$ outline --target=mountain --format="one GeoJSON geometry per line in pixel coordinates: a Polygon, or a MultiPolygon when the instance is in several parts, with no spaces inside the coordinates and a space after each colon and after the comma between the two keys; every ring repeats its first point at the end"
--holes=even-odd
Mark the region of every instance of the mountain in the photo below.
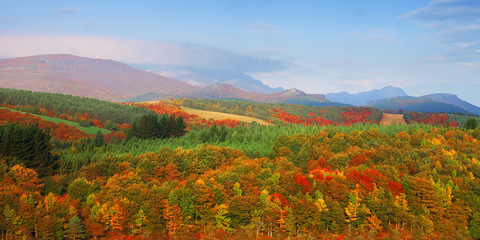
{"type": "MultiPolygon", "coordinates": [[[[222,99],[233,99],[269,103],[279,103],[281,102],[291,104],[295,104],[317,106],[349,106],[345,104],[333,102],[326,100],[323,94],[308,94],[297,89],[291,89],[276,93],[268,94],[245,91],[228,84],[222,83],[207,86],[202,88],[200,88],[195,91],[181,96],[188,98],[222,99]]],[[[164,95],[152,92],[140,95],[125,100],[126,102],[132,101],[136,102],[143,101],[155,101],[164,99],[168,97],[164,95]]]]}
{"type": "Polygon", "coordinates": [[[460,99],[457,95],[442,93],[438,93],[436,94],[432,94],[423,96],[423,97],[432,99],[437,101],[440,102],[451,104],[462,108],[470,112],[475,114],[480,115],[480,108],[466,101],[460,99]]]}
{"type": "Polygon", "coordinates": [[[351,94],[347,92],[331,93],[325,94],[326,99],[336,102],[348,104],[358,106],[363,105],[369,102],[374,101],[391,98],[392,97],[397,97],[408,96],[403,89],[396,87],[388,86],[381,89],[375,89],[370,91],[362,92],[355,94],[351,94]]]}
{"type": "Polygon", "coordinates": [[[328,101],[323,94],[308,94],[297,89],[290,89],[270,94],[265,94],[253,92],[246,92],[240,89],[234,87],[228,84],[216,84],[200,89],[193,94],[186,97],[195,98],[224,99],[238,99],[268,103],[281,103],[305,105],[316,106],[348,106],[350,105],[328,101]]]}
{"type": "Polygon", "coordinates": [[[119,101],[131,97],[151,92],[174,96],[183,95],[196,90],[196,87],[170,78],[137,69],[122,63],[110,60],[96,59],[87,58],[63,54],[55,54],[53,55],[44,55],[0,60],[0,87],[9,88],[22,89],[36,91],[70,94],[80,96],[90,97],[112,101],[119,101]]]}
{"type": "Polygon", "coordinates": [[[134,67],[173,78],[198,87],[204,87],[210,85],[225,83],[245,91],[253,91],[259,93],[265,93],[267,94],[284,91],[281,87],[276,88],[272,88],[264,84],[260,81],[246,74],[240,72],[223,70],[204,69],[189,67],[177,67],[157,65],[134,65],[134,67]]]}
{"type": "Polygon", "coordinates": [[[370,103],[368,106],[372,107],[386,110],[387,109],[408,111],[429,112],[447,112],[466,113],[470,113],[464,109],[454,105],[434,100],[430,98],[422,97],[398,97],[396,98],[391,98],[370,103]]]}

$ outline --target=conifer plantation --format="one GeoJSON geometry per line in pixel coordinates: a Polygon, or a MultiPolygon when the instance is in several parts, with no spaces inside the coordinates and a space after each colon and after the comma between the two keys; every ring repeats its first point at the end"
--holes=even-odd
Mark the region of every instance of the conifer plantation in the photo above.
{"type": "Polygon", "coordinates": [[[477,117],[439,113],[431,114],[405,113],[408,125],[379,125],[383,113],[380,109],[360,107],[318,107],[284,104],[266,104],[234,100],[175,99],[148,104],[121,104],[67,95],[0,89],[0,239],[480,239],[480,130],[477,117]],[[221,121],[201,118],[183,111],[182,107],[210,110],[211,105],[223,112],[258,118],[270,122],[272,127],[230,119],[221,121]]]}

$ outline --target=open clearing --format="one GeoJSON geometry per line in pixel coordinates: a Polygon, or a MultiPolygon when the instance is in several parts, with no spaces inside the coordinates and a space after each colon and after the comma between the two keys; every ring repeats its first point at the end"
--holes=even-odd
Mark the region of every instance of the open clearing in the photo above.
{"type": "Polygon", "coordinates": [[[100,130],[102,134],[107,134],[111,132],[110,130],[94,127],[92,126],[88,127],[84,127],[79,125],[78,123],[70,121],[52,117],[35,114],[21,111],[13,109],[8,108],[0,107],[8,110],[25,114],[33,115],[40,118],[44,120],[53,122],[57,124],[61,122],[71,126],[75,127],[80,130],[85,132],[87,134],[94,135],[100,130]]]}
{"type": "Polygon", "coordinates": [[[406,125],[406,123],[403,117],[403,114],[395,114],[383,113],[383,115],[380,125],[386,125],[397,124],[406,125]]]}
{"type": "Polygon", "coordinates": [[[206,119],[222,120],[227,119],[232,119],[244,122],[246,122],[250,123],[254,121],[259,124],[262,125],[268,126],[272,126],[273,124],[260,119],[244,116],[232,114],[218,112],[202,110],[194,109],[185,107],[181,107],[182,109],[183,110],[189,114],[194,114],[206,119]]]}

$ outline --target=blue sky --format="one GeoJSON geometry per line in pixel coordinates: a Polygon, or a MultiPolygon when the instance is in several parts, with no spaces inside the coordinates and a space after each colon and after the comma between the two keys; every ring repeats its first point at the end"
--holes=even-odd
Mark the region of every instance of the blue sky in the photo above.
{"type": "Polygon", "coordinates": [[[156,64],[239,71],[250,75],[274,87],[295,88],[311,93],[323,93],[345,91],[353,93],[391,85],[404,88],[409,95],[421,95],[440,92],[452,93],[480,107],[480,0],[456,0],[348,1],[344,0],[330,1],[268,1],[264,0],[246,1],[200,1],[196,0],[146,1],[112,1],[68,0],[48,1],[0,0],[0,59],[51,53],[66,53],[87,57],[110,59],[132,64],[156,64]]]}

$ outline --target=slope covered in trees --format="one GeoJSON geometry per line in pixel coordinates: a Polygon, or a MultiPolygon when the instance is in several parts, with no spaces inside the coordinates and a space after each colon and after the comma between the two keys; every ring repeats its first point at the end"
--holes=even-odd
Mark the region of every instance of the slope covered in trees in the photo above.
{"type": "Polygon", "coordinates": [[[368,123],[378,123],[381,119],[382,113],[379,109],[359,107],[326,107],[306,106],[281,103],[271,104],[234,100],[220,100],[198,99],[184,99],[181,104],[184,106],[198,109],[223,112],[247,116],[257,118],[275,123],[290,123],[308,125],[350,125],[363,122],[368,123]]]}
{"type": "MultiPolygon", "coordinates": [[[[74,171],[63,168],[58,170],[58,182],[45,184],[35,178],[34,172],[29,172],[33,190],[27,189],[16,180],[18,171],[31,171],[17,166],[6,168],[1,185],[0,200],[7,211],[25,220],[20,224],[14,225],[11,217],[0,216],[0,220],[20,233],[29,235],[29,230],[39,235],[64,235],[71,232],[71,218],[78,217],[87,237],[108,238],[119,236],[156,239],[167,238],[233,238],[286,238],[290,236],[302,239],[339,235],[382,239],[387,237],[412,238],[427,238],[480,237],[479,206],[475,196],[479,185],[479,151],[480,129],[470,130],[434,128],[424,130],[418,127],[392,131],[387,128],[345,132],[341,128],[331,127],[313,134],[285,135],[274,140],[266,157],[252,158],[232,148],[201,144],[190,150],[176,147],[160,148],[153,152],[136,154],[132,152],[120,153],[96,158],[74,171]],[[28,219],[30,215],[47,217],[53,226],[63,226],[47,231],[37,222],[28,219]],[[22,194],[17,196],[7,191],[7,187],[19,192],[29,191],[36,203],[32,205],[14,199],[21,199],[22,194]],[[52,185],[57,186],[52,193],[42,194],[41,189],[52,189],[52,185]],[[59,209],[71,209],[59,215],[59,209]],[[29,207],[33,209],[31,213],[23,211],[29,207]],[[61,178],[68,173],[72,178],[61,178]]],[[[125,142],[134,146],[152,144],[151,140],[125,142]]],[[[4,234],[12,234],[9,229],[4,229],[4,234]]]]}
{"type": "Polygon", "coordinates": [[[131,106],[100,100],[90,98],[80,97],[69,95],[45,93],[41,92],[34,92],[22,90],[0,88],[0,102],[4,105],[30,106],[33,112],[33,113],[42,114],[42,112],[37,112],[41,108],[49,110],[53,114],[57,116],[64,115],[69,115],[73,117],[77,116],[77,114],[83,115],[87,114],[92,120],[97,119],[103,123],[109,120],[115,123],[126,123],[130,124],[139,117],[145,114],[152,114],[153,111],[143,108],[139,108],[131,106]]]}
{"type": "Polygon", "coordinates": [[[131,138],[110,142],[100,134],[89,140],[51,145],[45,153],[51,157],[39,166],[29,151],[32,142],[33,136],[48,136],[34,125],[24,126],[9,123],[0,125],[0,151],[4,145],[15,151],[5,150],[0,157],[0,235],[6,239],[218,239],[429,239],[480,239],[480,187],[480,129],[471,125],[472,129],[435,125],[417,124],[381,126],[374,121],[366,122],[377,110],[365,108],[310,108],[294,105],[248,105],[227,101],[231,106],[224,108],[243,112],[260,113],[271,118],[276,114],[278,124],[274,126],[244,125],[229,127],[192,125],[186,134],[167,134],[170,138],[163,138],[162,127],[173,127],[183,113],[176,107],[152,107],[157,113],[171,116],[143,115],[132,120],[131,138]],[[309,124],[301,123],[321,116],[334,124],[309,124]],[[288,118],[297,120],[280,122],[279,118],[288,118]],[[51,166],[48,171],[42,170],[42,166],[51,166]],[[171,119],[171,124],[159,123],[171,119]]]}

